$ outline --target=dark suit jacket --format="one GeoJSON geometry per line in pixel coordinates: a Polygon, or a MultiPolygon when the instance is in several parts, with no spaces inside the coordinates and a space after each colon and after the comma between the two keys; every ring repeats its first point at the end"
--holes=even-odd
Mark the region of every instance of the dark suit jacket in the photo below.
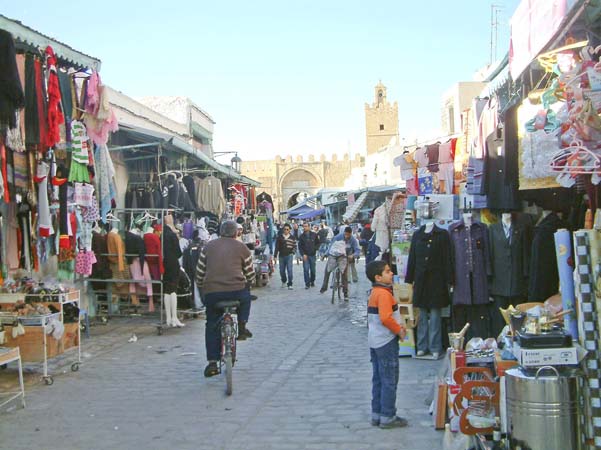
{"type": "Polygon", "coordinates": [[[525,298],[527,294],[527,281],[529,273],[529,267],[530,247],[525,229],[514,222],[511,229],[511,236],[509,241],[505,236],[502,222],[500,222],[489,226],[490,255],[492,274],[490,289],[490,293],[494,296],[515,297],[522,296],[525,298]]]}

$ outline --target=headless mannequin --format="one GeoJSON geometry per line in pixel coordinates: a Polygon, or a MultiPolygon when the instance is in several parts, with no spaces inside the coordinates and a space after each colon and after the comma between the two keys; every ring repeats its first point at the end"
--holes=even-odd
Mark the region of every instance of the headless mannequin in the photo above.
{"type": "MultiPolygon", "coordinates": [[[[164,293],[164,300],[166,316],[166,322],[167,326],[176,327],[184,327],[185,325],[179,319],[177,315],[177,292],[171,293],[164,293]]],[[[163,225],[168,227],[175,232],[174,220],[172,215],[166,215],[163,220],[163,225]]]]}
{"type": "Polygon", "coordinates": [[[502,223],[509,227],[512,223],[512,217],[511,213],[502,213],[502,223]]]}

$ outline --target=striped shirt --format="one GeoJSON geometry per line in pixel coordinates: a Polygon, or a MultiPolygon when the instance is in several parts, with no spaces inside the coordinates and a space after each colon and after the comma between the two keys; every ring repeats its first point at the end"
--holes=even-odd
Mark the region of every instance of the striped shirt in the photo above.
{"type": "Polygon", "coordinates": [[[233,238],[222,237],[207,243],[200,253],[196,269],[195,280],[200,290],[205,294],[216,292],[229,292],[242,290],[249,284],[253,283],[255,279],[255,274],[252,256],[250,251],[244,244],[233,238]]]}
{"type": "Polygon", "coordinates": [[[379,286],[374,286],[368,301],[368,341],[370,348],[380,348],[396,338],[401,331],[401,318],[398,305],[389,289],[379,286]]]}

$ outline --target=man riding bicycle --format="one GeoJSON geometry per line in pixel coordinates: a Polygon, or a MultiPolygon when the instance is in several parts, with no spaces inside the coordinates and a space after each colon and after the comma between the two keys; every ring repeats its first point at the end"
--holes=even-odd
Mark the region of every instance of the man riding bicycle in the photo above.
{"type": "Polygon", "coordinates": [[[352,235],[352,231],[351,227],[346,227],[343,233],[340,233],[333,239],[328,252],[328,259],[326,266],[323,283],[319,293],[327,292],[330,274],[338,267],[342,275],[342,284],[345,302],[349,300],[348,289],[348,267],[350,263],[354,263],[354,259],[360,257],[360,248],[357,240],[352,235]]]}
{"type": "Polygon", "coordinates": [[[206,244],[200,253],[195,276],[197,285],[202,293],[203,303],[206,308],[206,315],[205,342],[208,364],[204,372],[205,377],[209,377],[219,374],[219,369],[217,363],[220,359],[221,341],[221,336],[218,324],[222,313],[221,309],[214,307],[218,302],[226,300],[236,300],[240,302],[238,313],[238,340],[243,340],[252,337],[252,333],[245,327],[250,315],[251,302],[250,287],[255,279],[255,272],[251,253],[246,245],[236,239],[237,233],[237,223],[229,220],[222,223],[220,230],[221,237],[206,244]]]}

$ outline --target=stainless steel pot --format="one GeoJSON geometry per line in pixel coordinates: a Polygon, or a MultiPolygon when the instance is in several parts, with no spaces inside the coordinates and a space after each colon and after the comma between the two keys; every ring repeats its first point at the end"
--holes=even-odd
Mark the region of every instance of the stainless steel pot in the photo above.
{"type": "Polygon", "coordinates": [[[519,446],[523,449],[536,450],[581,450],[580,439],[580,434],[578,382],[579,374],[575,371],[570,371],[560,375],[556,368],[549,366],[544,366],[539,368],[534,376],[528,374],[520,368],[509,369],[506,373],[507,426],[511,450],[519,446]]]}

